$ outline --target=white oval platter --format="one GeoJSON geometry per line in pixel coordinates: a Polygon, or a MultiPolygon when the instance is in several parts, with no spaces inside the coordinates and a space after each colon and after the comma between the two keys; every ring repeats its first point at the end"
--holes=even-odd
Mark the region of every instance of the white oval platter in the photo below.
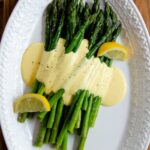
{"type": "MultiPolygon", "coordinates": [[[[129,48],[132,56],[128,63],[115,62],[114,65],[120,67],[124,73],[126,78],[128,87],[127,94],[123,102],[111,108],[101,107],[95,128],[90,130],[87,142],[84,150],[146,150],[149,141],[150,131],[150,44],[148,32],[141,16],[134,4],[132,0],[110,0],[110,3],[118,15],[123,25],[123,30],[119,40],[129,48]]],[[[44,11],[46,6],[52,0],[20,0],[17,5],[11,16],[4,32],[0,47],[0,115],[1,125],[7,146],[9,150],[32,150],[36,149],[33,145],[34,140],[38,130],[38,123],[34,120],[28,121],[24,124],[17,123],[17,115],[13,113],[13,103],[16,97],[22,95],[26,88],[22,80],[20,72],[20,66],[21,58],[25,48],[33,41],[43,41],[44,32],[43,34],[44,11]]],[[[77,145],[77,141],[74,141],[72,136],[70,136],[68,150],[75,150],[77,145]]],[[[43,146],[41,150],[54,149],[48,146],[43,146]]]]}

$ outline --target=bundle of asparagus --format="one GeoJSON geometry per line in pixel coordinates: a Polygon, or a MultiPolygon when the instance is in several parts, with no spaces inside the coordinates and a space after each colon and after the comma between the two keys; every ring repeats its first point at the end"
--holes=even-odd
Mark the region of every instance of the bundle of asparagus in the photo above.
{"type": "MultiPolygon", "coordinates": [[[[108,3],[109,2],[105,1],[105,8],[103,11],[100,7],[100,0],[95,0],[91,9],[88,3],[83,4],[82,0],[79,1],[75,0],[55,0],[49,4],[46,10],[45,43],[45,51],[51,51],[55,48],[58,41],[60,37],[66,38],[65,49],[65,53],[76,52],[80,45],[82,40],[85,38],[89,40],[89,51],[86,56],[88,60],[89,59],[94,56],[96,56],[100,46],[104,43],[110,41],[115,41],[119,35],[121,31],[121,23],[119,22],[115,13],[108,3]]],[[[65,150],[67,149],[68,132],[73,133],[76,128],[81,138],[80,143],[78,149],[83,150],[84,146],[88,133],[90,127],[94,127],[99,108],[101,104],[102,99],[86,90],[78,90],[73,98],[72,104],[68,107],[63,104],[62,96],[65,92],[63,88],[54,93],[49,94],[51,95],[46,95],[52,108],[50,112],[41,112],[36,115],[41,122],[41,127],[37,139],[35,143],[36,146],[41,146],[45,143],[50,143],[56,146],[58,150],[61,146],[65,150]]],[[[32,93],[44,94],[44,86],[41,82],[36,81],[32,89],[32,93]]],[[[18,120],[23,123],[27,117],[32,117],[34,113],[23,113],[25,114],[20,114],[18,120]]],[[[112,64],[112,60],[104,56],[100,56],[100,61],[107,64],[110,68],[112,64]]]]}

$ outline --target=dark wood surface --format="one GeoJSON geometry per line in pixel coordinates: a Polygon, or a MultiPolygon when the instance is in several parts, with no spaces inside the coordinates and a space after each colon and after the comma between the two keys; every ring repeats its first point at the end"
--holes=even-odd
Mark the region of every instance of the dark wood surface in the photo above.
{"type": "MultiPolygon", "coordinates": [[[[3,2],[0,1],[0,36],[1,36],[3,29],[11,12],[13,8],[14,7],[17,0],[3,0],[5,1],[5,5],[4,6],[3,2]],[[5,11],[4,13],[4,9],[5,7],[5,11]]],[[[134,1],[139,9],[144,19],[146,24],[150,34],[150,0],[134,0],[134,1]]],[[[2,134],[1,129],[0,132],[0,150],[7,150],[2,134]]],[[[147,150],[150,150],[150,146],[149,149],[147,150]]]]}

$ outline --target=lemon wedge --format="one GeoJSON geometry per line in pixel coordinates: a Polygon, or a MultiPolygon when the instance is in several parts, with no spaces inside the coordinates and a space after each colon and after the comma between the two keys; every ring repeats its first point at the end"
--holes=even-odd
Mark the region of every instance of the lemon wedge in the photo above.
{"type": "Polygon", "coordinates": [[[43,96],[39,94],[26,94],[18,98],[14,104],[14,112],[17,113],[31,112],[35,112],[50,111],[50,105],[47,99],[43,96]]]}
{"type": "Polygon", "coordinates": [[[124,61],[128,59],[129,58],[129,54],[127,49],[122,45],[116,42],[106,42],[108,43],[104,43],[100,48],[98,52],[98,56],[103,56],[103,55],[107,57],[112,59],[124,61]]]}

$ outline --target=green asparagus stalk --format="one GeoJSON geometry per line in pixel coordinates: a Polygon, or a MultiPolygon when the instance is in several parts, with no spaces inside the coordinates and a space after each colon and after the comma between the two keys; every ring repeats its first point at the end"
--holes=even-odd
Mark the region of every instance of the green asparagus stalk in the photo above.
{"type": "MultiPolygon", "coordinates": [[[[49,99],[49,102],[52,108],[54,106],[62,96],[64,93],[64,89],[61,89],[57,91],[54,95],[55,96],[51,96],[53,97],[49,99]]],[[[38,113],[38,117],[37,115],[38,120],[43,121],[44,117],[46,116],[47,112],[42,112],[38,113]]]]}
{"type": "Polygon", "coordinates": [[[29,113],[21,113],[20,115],[19,113],[18,120],[20,123],[24,123],[27,118],[28,114],[29,113]]]}
{"type": "MultiPolygon", "coordinates": [[[[92,14],[91,9],[88,3],[86,1],[82,14],[83,17],[81,19],[82,22],[84,22],[88,20],[90,15],[92,14]]],[[[96,17],[95,20],[92,22],[92,24],[87,27],[85,31],[85,36],[83,36],[87,39],[89,39],[91,35],[91,31],[90,33],[92,27],[91,27],[93,24],[94,21],[95,23],[96,17]]]]}
{"type": "Polygon", "coordinates": [[[32,119],[34,117],[34,113],[28,113],[27,116],[28,119],[32,119]]]}
{"type": "Polygon", "coordinates": [[[62,144],[65,134],[67,134],[68,124],[69,121],[74,109],[75,105],[79,98],[82,92],[80,89],[75,95],[73,98],[72,103],[69,109],[69,111],[66,117],[66,119],[61,130],[59,135],[58,136],[56,145],[57,149],[60,148],[60,147],[62,144]]]}
{"type": "Polygon", "coordinates": [[[62,10],[64,14],[64,23],[62,31],[64,32],[61,32],[61,37],[65,39],[67,39],[66,36],[67,38],[66,34],[67,36],[67,15],[68,5],[67,0],[64,0],[63,4],[62,5],[62,10]]]}
{"type": "Polygon", "coordinates": [[[100,11],[98,18],[98,19],[95,30],[93,32],[90,38],[89,42],[90,44],[89,45],[89,49],[91,49],[92,48],[95,43],[96,45],[96,40],[97,42],[99,32],[102,30],[103,22],[104,22],[104,18],[103,11],[100,11]]]}
{"type": "Polygon", "coordinates": [[[84,8],[83,0],[79,0],[78,11],[80,15],[81,15],[84,8]]]}
{"type": "Polygon", "coordinates": [[[113,11],[112,7],[110,7],[110,14],[112,22],[112,24],[116,24],[118,20],[117,17],[116,13],[113,11]]]}
{"type": "Polygon", "coordinates": [[[45,86],[42,84],[38,90],[38,94],[43,95],[45,90],[45,86]]]}
{"type": "Polygon", "coordinates": [[[76,129],[79,129],[81,124],[81,114],[82,112],[81,109],[78,115],[78,118],[76,123],[75,126],[76,129]]]}
{"type": "Polygon", "coordinates": [[[52,3],[53,10],[52,12],[52,16],[51,20],[52,18],[51,31],[51,35],[53,38],[54,33],[55,35],[55,30],[57,26],[58,13],[57,2],[58,1],[54,0],[52,3]]]}
{"type": "Polygon", "coordinates": [[[52,11],[51,14],[52,12],[51,16],[53,16],[49,19],[51,19],[50,34],[49,40],[51,40],[49,42],[48,49],[46,49],[46,51],[50,51],[51,49],[52,39],[55,34],[56,28],[57,27],[58,13],[56,1],[53,1],[51,5],[52,9],[51,7],[52,11]]]}
{"type": "Polygon", "coordinates": [[[99,57],[99,58],[101,62],[102,63],[103,63],[105,58],[106,57],[103,56],[99,57]]]}
{"type": "Polygon", "coordinates": [[[82,41],[84,37],[84,33],[83,35],[82,33],[78,39],[77,43],[73,49],[73,52],[76,52],[80,46],[82,41]]]}
{"type": "Polygon", "coordinates": [[[49,141],[51,133],[51,129],[46,128],[48,129],[46,129],[46,134],[44,139],[44,143],[47,144],[49,143],[49,141]]]}
{"type": "Polygon", "coordinates": [[[57,103],[55,104],[54,105],[51,110],[48,121],[47,126],[47,128],[51,128],[50,129],[54,126],[53,125],[55,119],[56,113],[57,103]]]}
{"type": "Polygon", "coordinates": [[[105,18],[105,31],[109,30],[109,29],[111,25],[110,20],[111,19],[110,16],[110,7],[107,0],[105,0],[105,12],[104,10],[105,18]]]}
{"type": "Polygon", "coordinates": [[[37,81],[35,81],[32,87],[31,93],[37,93],[38,92],[38,88],[41,83],[37,81]]]}
{"type": "Polygon", "coordinates": [[[106,57],[105,62],[106,65],[109,66],[109,61],[110,59],[106,57]]]}
{"type": "Polygon", "coordinates": [[[99,48],[108,38],[109,37],[111,36],[114,31],[118,28],[118,24],[117,24],[113,26],[111,26],[113,27],[104,34],[104,36],[100,39],[101,40],[97,42],[94,47],[90,50],[89,51],[86,56],[89,60],[94,54],[95,56],[95,54],[99,48]]]}
{"type": "Polygon", "coordinates": [[[59,125],[62,115],[64,103],[63,105],[63,99],[61,98],[58,103],[58,106],[56,111],[56,115],[54,123],[52,130],[51,137],[50,138],[50,142],[51,144],[55,144],[56,142],[57,135],[58,133],[59,125]]]}
{"type": "MultiPolygon", "coordinates": [[[[97,23],[99,18],[97,19],[93,22],[93,25],[92,23],[87,31],[88,35],[87,33],[87,38],[90,39],[91,35],[93,35],[94,30],[97,28],[97,23]]],[[[99,13],[100,9],[100,0],[94,0],[94,2],[92,8],[92,13],[99,13]]]]}
{"type": "Polygon", "coordinates": [[[94,0],[93,6],[92,7],[92,11],[93,13],[98,12],[99,12],[100,8],[100,2],[102,1],[98,0],[94,0]]]}
{"type": "Polygon", "coordinates": [[[76,23],[77,9],[77,2],[79,2],[75,0],[71,0],[73,1],[71,2],[70,3],[68,7],[69,7],[68,12],[68,25],[69,29],[68,27],[70,36],[71,40],[73,35],[74,36],[76,28],[76,23]]]}
{"type": "Polygon", "coordinates": [[[55,49],[56,46],[60,37],[62,31],[64,20],[64,14],[62,14],[62,17],[60,19],[59,25],[56,31],[56,33],[52,39],[51,46],[50,44],[49,51],[55,49]]]}
{"type": "Polygon", "coordinates": [[[67,150],[68,140],[68,133],[66,133],[63,140],[62,145],[62,150],[67,150]]]}
{"type": "Polygon", "coordinates": [[[57,5],[56,3],[57,7],[57,10],[59,10],[59,15],[61,12],[61,10],[63,5],[62,4],[62,0],[57,0],[57,5]]]}
{"type": "Polygon", "coordinates": [[[50,3],[47,8],[46,11],[46,19],[45,32],[45,50],[47,50],[49,45],[50,39],[50,23],[51,19],[50,21],[50,15],[51,3],[50,3]]]}
{"type": "Polygon", "coordinates": [[[92,108],[92,106],[94,95],[92,95],[94,94],[90,95],[90,97],[88,101],[90,101],[88,103],[88,107],[86,112],[85,113],[85,117],[84,115],[83,121],[81,133],[81,137],[86,137],[88,132],[89,124],[90,113],[92,108]]]}
{"type": "Polygon", "coordinates": [[[89,99],[88,106],[88,108],[84,115],[83,120],[81,131],[81,137],[80,142],[78,148],[78,150],[84,150],[84,146],[86,141],[89,129],[89,119],[92,107],[93,99],[94,96],[92,94],[89,99]]]}
{"type": "MultiPolygon", "coordinates": [[[[91,13],[91,10],[89,5],[86,1],[83,12],[84,21],[86,21],[89,17],[91,13]]],[[[96,13],[97,13],[97,12],[96,11],[96,13]]]]}
{"type": "Polygon", "coordinates": [[[67,47],[70,43],[71,40],[72,42],[72,37],[74,36],[77,24],[76,25],[77,21],[76,23],[77,19],[77,1],[75,0],[70,0],[72,1],[68,1],[67,14],[67,21],[66,19],[67,23],[67,31],[66,40],[65,47],[67,47]]]}
{"type": "Polygon", "coordinates": [[[74,37],[72,41],[68,47],[67,47],[65,52],[68,53],[72,51],[73,51],[74,47],[78,44],[78,39],[82,36],[80,35],[84,34],[86,29],[89,25],[90,24],[96,19],[97,15],[98,14],[93,14],[95,15],[90,16],[88,20],[80,27],[80,29],[74,37]]]}
{"type": "Polygon", "coordinates": [[[96,119],[98,114],[99,108],[101,104],[101,98],[97,96],[97,97],[94,98],[92,105],[92,107],[89,119],[89,127],[94,127],[96,119]]]}
{"type": "Polygon", "coordinates": [[[118,27],[113,33],[112,37],[112,41],[116,41],[121,32],[122,28],[122,27],[121,23],[118,27]]]}
{"type": "Polygon", "coordinates": [[[76,25],[77,23],[76,32],[80,29],[80,27],[84,18],[83,17],[83,11],[84,7],[83,0],[80,0],[78,5],[77,8],[77,12],[78,10],[77,14],[78,13],[76,22],[77,21],[76,25]]]}
{"type": "Polygon", "coordinates": [[[64,89],[61,89],[57,91],[55,95],[51,98],[50,103],[52,108],[56,103],[57,103],[60,98],[61,98],[65,91],[64,89]]]}
{"type": "Polygon", "coordinates": [[[73,133],[75,125],[76,121],[77,123],[78,116],[80,111],[85,97],[87,93],[87,91],[83,91],[83,92],[80,97],[77,103],[76,104],[74,111],[70,119],[69,126],[68,127],[68,131],[71,133],[73,133]]]}
{"type": "Polygon", "coordinates": [[[36,140],[35,145],[35,146],[40,147],[43,145],[44,140],[46,132],[47,127],[46,129],[47,122],[47,116],[46,116],[41,124],[41,126],[36,140]]]}
{"type": "Polygon", "coordinates": [[[111,58],[109,61],[108,67],[112,67],[113,60],[111,58]]]}
{"type": "Polygon", "coordinates": [[[86,111],[88,107],[88,101],[89,95],[90,97],[89,91],[88,91],[85,98],[82,106],[82,110],[86,111]]]}
{"type": "Polygon", "coordinates": [[[80,142],[78,148],[78,150],[84,150],[84,146],[87,138],[87,136],[85,137],[81,137],[80,142]]]}

